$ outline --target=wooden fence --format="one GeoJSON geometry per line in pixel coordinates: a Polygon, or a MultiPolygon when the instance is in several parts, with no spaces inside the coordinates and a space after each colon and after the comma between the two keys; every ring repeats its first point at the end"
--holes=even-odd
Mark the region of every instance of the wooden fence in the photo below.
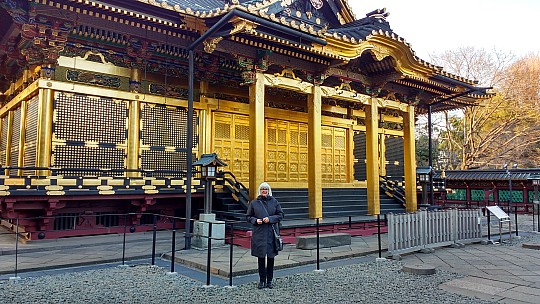
{"type": "Polygon", "coordinates": [[[481,219],[482,215],[480,210],[447,209],[442,211],[419,211],[414,213],[396,214],[388,214],[388,256],[395,256],[401,254],[427,249],[455,244],[460,244],[477,242],[482,239],[481,219]]]}

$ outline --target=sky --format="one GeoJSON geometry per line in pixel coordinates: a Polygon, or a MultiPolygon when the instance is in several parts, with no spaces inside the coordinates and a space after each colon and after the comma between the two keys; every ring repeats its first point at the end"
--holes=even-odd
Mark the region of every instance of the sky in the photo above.
{"type": "Polygon", "coordinates": [[[402,0],[347,0],[358,20],[368,13],[376,9],[386,8],[390,14],[387,20],[395,33],[405,39],[420,58],[428,60],[430,54],[435,54],[454,49],[470,46],[488,51],[496,50],[511,53],[517,57],[521,57],[529,54],[540,54],[540,39],[537,33],[540,29],[540,0],[455,0],[449,1],[427,0],[408,1],[402,0]]]}

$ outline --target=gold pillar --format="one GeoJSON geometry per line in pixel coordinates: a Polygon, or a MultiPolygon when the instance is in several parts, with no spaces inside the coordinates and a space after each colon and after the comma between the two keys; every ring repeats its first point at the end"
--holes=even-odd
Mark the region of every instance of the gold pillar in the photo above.
{"type": "Polygon", "coordinates": [[[265,95],[264,74],[261,72],[256,72],[255,81],[249,88],[249,128],[250,132],[249,155],[249,189],[250,199],[253,199],[257,197],[257,190],[260,183],[264,181],[265,175],[265,126],[264,105],[265,95]]]}
{"type": "MultiPolygon", "coordinates": [[[[27,101],[22,101],[21,104],[21,112],[20,127],[19,125],[20,130],[19,137],[20,135],[19,144],[19,148],[18,161],[17,166],[20,167],[25,166],[24,161],[25,140],[26,136],[26,119],[27,115],[28,103],[27,101]]],[[[22,169],[18,169],[16,174],[20,176],[24,174],[22,169]]],[[[30,166],[34,166],[36,164],[29,164],[30,166]]],[[[18,126],[13,126],[16,127],[18,126]]]]}
{"type": "MultiPolygon", "coordinates": [[[[141,105],[140,100],[136,99],[137,100],[131,100],[129,105],[128,124],[127,152],[126,163],[126,168],[129,170],[135,170],[139,169],[140,136],[140,115],[141,105]]],[[[141,79],[141,72],[137,67],[132,67],[130,75],[130,91],[137,93],[140,91],[141,79]]],[[[126,177],[135,177],[140,176],[140,172],[126,172],[126,177]]]]}
{"type": "MultiPolygon", "coordinates": [[[[8,112],[7,120],[8,118],[7,130],[6,149],[6,153],[5,166],[10,166],[12,165],[10,161],[11,159],[11,150],[13,134],[13,119],[14,121],[13,109],[8,112]]],[[[9,170],[5,170],[4,174],[9,176],[9,170]]]]}
{"type": "Polygon", "coordinates": [[[322,218],[322,173],[321,169],[322,165],[321,155],[322,141],[322,120],[321,116],[322,94],[320,86],[316,85],[313,88],[313,93],[308,96],[308,179],[308,198],[309,218],[322,218]]]}
{"type": "Polygon", "coordinates": [[[379,146],[378,141],[378,106],[376,98],[371,98],[369,105],[365,106],[366,112],[366,161],[367,185],[368,213],[372,215],[380,214],[380,203],[379,172],[379,157],[378,150],[379,146]]]}
{"type": "MultiPolygon", "coordinates": [[[[135,170],[139,169],[139,161],[140,139],[140,113],[141,105],[139,100],[131,100],[129,106],[128,129],[127,155],[126,162],[126,168],[129,170],[135,170]]],[[[140,172],[127,172],[125,176],[131,177],[135,177],[140,176],[140,172]]]]}
{"type": "MultiPolygon", "coordinates": [[[[200,91],[200,104],[206,104],[206,109],[200,110],[198,118],[199,118],[199,147],[198,151],[199,155],[206,153],[212,153],[212,147],[211,143],[212,121],[212,113],[210,105],[207,102],[206,98],[209,91],[209,85],[208,81],[201,81],[199,85],[200,91]]],[[[217,156],[221,158],[223,156],[219,155],[217,156]]]]}
{"type": "Polygon", "coordinates": [[[140,91],[141,81],[141,71],[137,68],[133,67],[131,68],[130,79],[130,91],[133,92],[137,93],[140,91]]]}
{"type": "Polygon", "coordinates": [[[416,176],[416,165],[415,142],[415,111],[414,106],[408,106],[408,111],[403,114],[404,136],[404,159],[405,189],[406,211],[409,212],[413,212],[417,210],[416,176]]]}
{"type": "MultiPolygon", "coordinates": [[[[53,114],[54,92],[50,89],[39,89],[38,125],[36,145],[36,167],[50,167],[51,163],[53,119],[53,114]]],[[[42,176],[50,175],[50,170],[37,170],[35,174],[42,176]]]]}

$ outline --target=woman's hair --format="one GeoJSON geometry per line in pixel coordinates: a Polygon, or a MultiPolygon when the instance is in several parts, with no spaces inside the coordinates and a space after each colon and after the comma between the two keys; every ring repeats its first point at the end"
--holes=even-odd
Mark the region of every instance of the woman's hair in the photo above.
{"type": "Polygon", "coordinates": [[[272,192],[271,188],[269,184],[265,182],[263,182],[259,185],[258,190],[258,191],[257,195],[260,196],[261,194],[261,188],[267,188],[269,189],[268,194],[270,196],[272,196],[272,192]]]}

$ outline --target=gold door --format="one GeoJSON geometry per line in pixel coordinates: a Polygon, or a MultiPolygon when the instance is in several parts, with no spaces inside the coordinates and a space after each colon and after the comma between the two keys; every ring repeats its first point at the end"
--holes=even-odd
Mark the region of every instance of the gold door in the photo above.
{"type": "Polygon", "coordinates": [[[322,130],[322,146],[321,150],[322,156],[321,163],[322,161],[322,180],[327,183],[338,182],[347,182],[346,162],[347,160],[347,130],[341,128],[323,127],[322,130]]]}
{"type": "Polygon", "coordinates": [[[214,112],[213,151],[217,156],[229,165],[225,170],[231,171],[237,178],[240,181],[246,185],[249,181],[249,117],[245,115],[222,113],[214,112]]]}
{"type": "Polygon", "coordinates": [[[290,122],[278,120],[266,120],[266,140],[267,144],[266,155],[266,161],[267,165],[266,176],[266,181],[291,182],[307,182],[307,153],[308,155],[307,125],[302,123],[290,122]]]}

